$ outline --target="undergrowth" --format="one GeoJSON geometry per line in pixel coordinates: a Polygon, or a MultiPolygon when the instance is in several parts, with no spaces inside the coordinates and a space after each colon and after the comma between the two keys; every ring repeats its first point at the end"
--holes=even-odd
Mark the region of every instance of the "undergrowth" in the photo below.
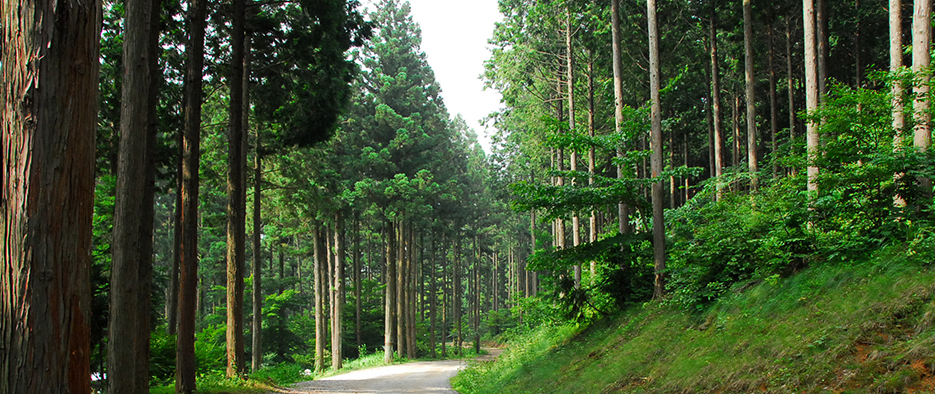
{"type": "Polygon", "coordinates": [[[630,307],[618,315],[581,328],[571,323],[538,327],[513,337],[507,350],[494,363],[473,363],[453,380],[454,387],[462,393],[600,393],[604,392],[669,393],[825,392],[848,393],[935,392],[935,270],[917,259],[909,258],[906,248],[893,246],[876,253],[864,263],[813,266],[793,276],[735,285],[716,301],[702,309],[687,309],[675,303],[655,302],[630,307]]]}

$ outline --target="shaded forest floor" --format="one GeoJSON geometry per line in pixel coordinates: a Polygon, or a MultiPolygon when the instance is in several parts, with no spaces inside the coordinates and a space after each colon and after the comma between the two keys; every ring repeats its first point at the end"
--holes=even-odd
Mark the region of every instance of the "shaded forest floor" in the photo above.
{"type": "Polygon", "coordinates": [[[935,268],[907,261],[905,251],[894,247],[875,256],[871,261],[850,266],[822,266],[807,269],[788,278],[740,284],[716,303],[691,310],[661,302],[630,307],[620,315],[582,328],[571,325],[540,327],[517,337],[495,363],[474,364],[453,379],[454,387],[462,393],[761,393],[823,392],[834,393],[935,393],[935,268]]]}

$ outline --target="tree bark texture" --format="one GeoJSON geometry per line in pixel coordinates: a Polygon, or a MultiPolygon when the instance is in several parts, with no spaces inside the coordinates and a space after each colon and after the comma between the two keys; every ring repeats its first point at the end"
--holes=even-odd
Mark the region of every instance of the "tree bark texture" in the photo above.
{"type": "Polygon", "coordinates": [[[0,63],[4,104],[0,112],[3,173],[0,235],[3,241],[0,277],[0,373],[0,393],[90,393],[90,304],[91,224],[93,212],[95,137],[96,133],[101,19],[101,2],[60,0],[47,2],[5,1],[0,6],[3,45],[0,63]]]}
{"type": "Polygon", "coordinates": [[[253,224],[253,261],[252,265],[253,281],[253,292],[252,345],[251,350],[252,354],[251,371],[255,372],[262,367],[262,307],[264,299],[262,293],[262,250],[261,239],[262,229],[261,206],[262,195],[261,182],[262,171],[261,142],[259,129],[257,127],[254,157],[253,224]]]}
{"type": "Polygon", "coordinates": [[[155,131],[155,85],[156,75],[154,65],[157,50],[152,44],[152,36],[158,33],[155,28],[156,14],[151,0],[133,0],[126,3],[123,54],[123,66],[120,138],[119,142],[111,272],[108,339],[108,384],[110,393],[148,393],[149,365],[149,332],[152,267],[153,199],[152,149],[150,134],[155,131]]]}
{"type": "Polygon", "coordinates": [[[315,367],[316,371],[324,371],[325,328],[325,313],[324,306],[326,278],[324,265],[327,264],[324,230],[320,228],[315,231],[314,256],[315,317],[316,348],[315,353],[315,367]]]}
{"type": "Polygon", "coordinates": [[[385,305],[384,362],[388,364],[392,362],[394,357],[395,339],[396,299],[396,245],[395,226],[392,221],[386,221],[386,238],[387,246],[385,283],[386,281],[385,300],[385,305]]]}
{"type": "Polygon", "coordinates": [[[755,190],[757,186],[757,181],[756,174],[758,170],[756,117],[755,104],[755,93],[753,41],[752,0],[743,0],[744,37],[745,55],[745,93],[746,107],[747,141],[748,171],[752,174],[751,183],[751,187],[755,190]]]}
{"type": "MultiPolygon", "coordinates": [[[[663,164],[663,144],[661,120],[659,64],[658,31],[656,17],[656,0],[647,0],[647,11],[649,42],[650,67],[651,129],[651,169],[653,178],[660,178],[663,164]]],[[[657,181],[652,184],[653,226],[654,269],[655,276],[654,285],[654,298],[659,298],[663,296],[665,289],[665,227],[663,213],[664,186],[662,181],[657,181]]]]}
{"type": "Polygon", "coordinates": [[[245,176],[246,160],[244,145],[244,36],[245,0],[233,0],[232,30],[231,43],[232,48],[230,76],[228,82],[230,86],[230,100],[228,142],[228,171],[227,190],[228,194],[227,217],[227,284],[226,288],[227,310],[226,348],[227,354],[227,377],[241,376],[245,371],[243,305],[244,289],[246,198],[245,176]]]}
{"type": "MultiPolygon", "coordinates": [[[[890,44],[889,48],[890,62],[890,72],[894,74],[898,73],[903,66],[902,29],[901,4],[901,0],[889,0],[889,32],[890,44]]],[[[903,88],[899,78],[894,78],[891,90],[892,98],[892,126],[896,134],[897,147],[900,141],[903,131],[905,121],[903,103],[903,88]]]]}
{"type": "MultiPolygon", "coordinates": [[[[723,138],[721,106],[719,64],[717,50],[717,29],[716,8],[713,4],[709,25],[710,56],[711,78],[712,84],[711,88],[712,94],[713,128],[714,152],[714,176],[719,177],[723,176],[724,161],[723,159],[724,155],[723,151],[724,145],[723,138]]],[[[716,185],[716,198],[720,201],[723,185],[719,180],[716,185]]]]}
{"type": "MultiPolygon", "coordinates": [[[[816,34],[815,0],[803,0],[804,55],[806,83],[806,111],[811,112],[818,108],[819,96],[818,52],[816,34]]],[[[815,164],[819,150],[818,125],[813,121],[808,121],[806,126],[807,150],[807,189],[810,195],[808,200],[813,201],[817,198],[818,187],[817,178],[819,169],[815,164]]]]}
{"type": "MultiPolygon", "coordinates": [[[[614,104],[615,131],[617,135],[621,135],[623,124],[625,120],[623,116],[623,73],[621,39],[621,25],[619,13],[619,0],[611,0],[612,51],[613,61],[614,89],[615,105],[614,104]]],[[[618,230],[621,234],[629,232],[629,207],[621,201],[618,205],[618,230]]],[[[624,179],[626,170],[624,166],[621,164],[617,166],[617,179],[624,179]]],[[[624,155],[624,148],[622,143],[617,146],[617,159],[623,159],[624,155]]],[[[535,238],[533,235],[533,251],[535,248],[535,238]]]]}
{"type": "MultiPolygon", "coordinates": [[[[914,88],[915,95],[914,110],[914,117],[915,121],[913,145],[923,151],[927,151],[931,144],[931,129],[930,124],[931,116],[929,111],[931,104],[929,82],[931,78],[930,70],[931,56],[931,16],[932,0],[915,0],[912,25],[913,53],[913,62],[912,66],[913,72],[917,73],[917,84],[914,88]]],[[[923,195],[922,206],[929,206],[932,202],[932,180],[928,178],[920,178],[919,182],[923,195]]]]}
{"type": "Polygon", "coordinates": [[[339,370],[342,366],[342,338],[343,332],[342,319],[344,300],[344,270],[345,248],[343,236],[344,236],[344,218],[340,211],[335,215],[335,229],[334,240],[335,250],[334,265],[335,285],[334,289],[335,293],[332,320],[332,370],[339,370]]]}

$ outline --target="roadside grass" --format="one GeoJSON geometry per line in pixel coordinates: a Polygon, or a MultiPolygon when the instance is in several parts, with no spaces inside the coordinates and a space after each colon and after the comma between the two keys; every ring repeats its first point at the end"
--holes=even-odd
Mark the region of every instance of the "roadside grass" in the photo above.
{"type": "Polygon", "coordinates": [[[493,363],[474,363],[452,380],[454,387],[462,393],[607,393],[611,392],[662,393],[833,392],[837,393],[892,392],[935,392],[935,270],[920,263],[907,261],[905,250],[893,247],[876,254],[869,262],[847,266],[816,266],[790,277],[741,286],[714,304],[695,313],[666,303],[651,303],[630,308],[617,317],[604,320],[584,329],[569,325],[537,328],[513,340],[507,350],[493,363]]]}

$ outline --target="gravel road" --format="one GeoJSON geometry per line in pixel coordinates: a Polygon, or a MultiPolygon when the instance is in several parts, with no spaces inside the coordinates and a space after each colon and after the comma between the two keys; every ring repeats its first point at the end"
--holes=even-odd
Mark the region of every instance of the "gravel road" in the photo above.
{"type": "MultiPolygon", "coordinates": [[[[466,364],[463,360],[446,360],[442,361],[418,362],[380,367],[357,371],[313,381],[302,382],[292,387],[288,393],[293,394],[316,394],[320,393],[335,394],[378,393],[408,393],[431,394],[456,393],[451,387],[449,380],[466,364]]],[[[488,361],[493,359],[500,353],[500,349],[486,349],[491,353],[477,360],[482,361],[488,361]]]]}

